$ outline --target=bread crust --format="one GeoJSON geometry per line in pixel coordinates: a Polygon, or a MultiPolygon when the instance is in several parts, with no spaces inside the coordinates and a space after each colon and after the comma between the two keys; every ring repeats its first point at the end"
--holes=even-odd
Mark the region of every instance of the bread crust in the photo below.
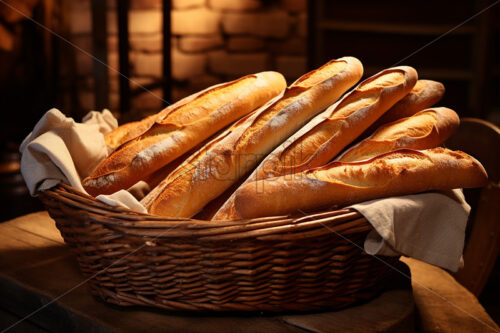
{"type": "Polygon", "coordinates": [[[92,195],[113,193],[118,190],[127,188],[179,157],[224,127],[261,106],[274,97],[280,94],[286,86],[285,78],[277,72],[264,72],[256,74],[249,75],[228,83],[215,86],[184,100],[175,106],[163,110],[152,126],[143,134],[119,147],[98,166],[91,175],[83,181],[84,188],[92,195]]]}
{"type": "MultiPolygon", "coordinates": [[[[417,81],[417,73],[412,67],[402,66],[384,70],[365,80],[340,100],[312,120],[295,134],[271,153],[266,158],[247,179],[244,183],[295,173],[325,164],[333,158],[354,140],[388,109],[407,94],[413,87],[417,81]]],[[[214,221],[228,219],[232,213],[234,196],[231,196],[213,217],[214,221]]]]}
{"type": "Polygon", "coordinates": [[[149,129],[154,123],[158,115],[154,114],[145,118],[140,121],[136,121],[124,124],[109,132],[104,135],[104,138],[107,146],[113,149],[115,149],[126,142],[137,137],[141,135],[149,129]]]}
{"type": "Polygon", "coordinates": [[[171,111],[195,99],[202,94],[208,91],[217,88],[225,83],[221,83],[207,88],[199,92],[195,93],[180,100],[175,103],[168,106],[158,113],[151,115],[139,121],[137,121],[126,123],[107,133],[104,137],[107,145],[114,150],[125,143],[142,135],[153,126],[157,119],[161,119],[171,111]]]}
{"type": "Polygon", "coordinates": [[[422,151],[403,149],[383,154],[368,160],[350,163],[340,162],[332,162],[326,166],[313,169],[297,174],[267,179],[259,191],[257,182],[249,183],[239,188],[235,194],[233,219],[280,215],[293,213],[298,210],[305,211],[331,206],[342,206],[378,198],[416,193],[432,190],[444,190],[458,188],[481,187],[487,183],[487,174],[481,164],[474,158],[460,151],[453,151],[443,148],[435,148],[422,151]]]}
{"type": "Polygon", "coordinates": [[[443,84],[439,82],[431,80],[418,80],[413,89],[403,98],[385,113],[366,131],[368,136],[383,124],[390,123],[402,118],[409,117],[420,111],[431,107],[441,100],[445,92],[445,88],[443,84]]]}
{"type": "Polygon", "coordinates": [[[321,67],[304,75],[287,88],[282,96],[252,115],[240,121],[219,137],[208,144],[177,169],[144,199],[143,203],[151,214],[175,217],[189,217],[195,214],[212,200],[221,194],[244,175],[253,169],[257,163],[275,147],[287,138],[311,118],[332,103],[362,77],[362,66],[358,59],[347,57],[337,60],[333,60],[321,67]]]}
{"type": "Polygon", "coordinates": [[[452,135],[458,127],[460,122],[458,115],[451,109],[443,107],[424,109],[410,117],[403,118],[387,124],[383,125],[371,136],[345,151],[343,154],[336,158],[337,161],[348,162],[358,161],[371,158],[384,153],[403,148],[406,148],[419,150],[437,147],[452,135]]]}

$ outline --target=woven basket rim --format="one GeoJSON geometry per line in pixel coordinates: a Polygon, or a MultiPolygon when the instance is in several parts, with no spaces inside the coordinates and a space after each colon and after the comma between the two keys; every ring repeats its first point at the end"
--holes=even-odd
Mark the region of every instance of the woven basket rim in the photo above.
{"type": "Polygon", "coordinates": [[[285,215],[242,220],[214,221],[184,218],[169,218],[136,212],[124,207],[112,206],[102,202],[64,183],[60,183],[56,186],[40,193],[42,201],[49,200],[54,200],[65,206],[82,210],[92,222],[103,224],[126,233],[144,237],[165,238],[179,238],[194,237],[201,241],[230,240],[249,238],[255,238],[263,240],[282,240],[291,234],[301,234],[301,237],[308,237],[307,233],[312,237],[316,237],[322,234],[342,232],[341,234],[373,229],[361,213],[350,209],[340,209],[310,213],[302,216],[285,215]]]}

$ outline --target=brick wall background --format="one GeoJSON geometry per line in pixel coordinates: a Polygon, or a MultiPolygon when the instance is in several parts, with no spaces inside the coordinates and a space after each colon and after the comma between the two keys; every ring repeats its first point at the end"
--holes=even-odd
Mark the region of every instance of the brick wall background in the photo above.
{"type": "MultiPolygon", "coordinates": [[[[251,73],[266,70],[276,70],[284,74],[290,82],[306,72],[306,0],[172,0],[172,75],[174,82],[172,89],[172,102],[214,84],[236,78],[251,73]]],[[[159,81],[162,74],[161,64],[162,60],[161,30],[162,26],[161,0],[131,0],[131,9],[129,13],[131,84],[149,85],[159,81]]],[[[90,0],[71,0],[69,7],[69,36],[71,41],[92,54],[90,0]]],[[[94,103],[92,70],[92,58],[81,52],[75,50],[76,78],[76,89],[78,93],[78,107],[84,112],[93,109],[94,103]]],[[[144,92],[133,97],[130,114],[121,117],[125,122],[160,110],[162,106],[160,87],[152,90],[153,94],[144,92]]],[[[118,49],[116,0],[107,0],[108,10],[108,65],[118,70],[118,49]]],[[[119,115],[118,73],[110,69],[110,109],[119,115]]]]}

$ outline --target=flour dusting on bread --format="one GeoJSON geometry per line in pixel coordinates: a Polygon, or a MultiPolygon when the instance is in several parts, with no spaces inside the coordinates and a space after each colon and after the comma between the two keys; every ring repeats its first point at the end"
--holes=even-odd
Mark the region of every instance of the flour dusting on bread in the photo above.
{"type": "Polygon", "coordinates": [[[169,151],[175,149],[177,145],[181,144],[183,139],[185,138],[185,134],[181,132],[174,132],[169,136],[161,141],[149,147],[138,153],[132,161],[132,163],[140,164],[149,162],[153,159],[158,155],[169,151]]]}

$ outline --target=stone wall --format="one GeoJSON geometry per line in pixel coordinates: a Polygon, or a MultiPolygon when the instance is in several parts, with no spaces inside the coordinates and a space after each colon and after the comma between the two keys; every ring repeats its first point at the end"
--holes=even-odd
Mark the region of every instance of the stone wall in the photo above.
{"type": "MultiPolygon", "coordinates": [[[[277,70],[284,74],[290,83],[306,71],[306,0],[172,0],[172,75],[174,82],[172,89],[172,102],[208,86],[236,78],[251,73],[266,70],[277,70]]],[[[138,85],[149,85],[161,80],[162,46],[161,30],[162,26],[161,0],[131,0],[131,10],[129,15],[131,83],[132,90],[138,85]]],[[[70,40],[83,49],[91,52],[90,0],[72,0],[70,7],[70,40]]],[[[86,53],[75,51],[75,57],[77,72],[77,86],[79,107],[84,110],[92,109],[94,103],[92,69],[92,60],[86,53]]],[[[126,118],[132,119],[160,110],[162,106],[160,87],[148,92],[140,93],[131,100],[132,111],[126,118]]],[[[116,6],[115,0],[108,0],[108,65],[114,69],[118,69],[118,48],[116,6]]],[[[118,74],[115,70],[110,70],[110,109],[119,114],[118,74]]]]}

